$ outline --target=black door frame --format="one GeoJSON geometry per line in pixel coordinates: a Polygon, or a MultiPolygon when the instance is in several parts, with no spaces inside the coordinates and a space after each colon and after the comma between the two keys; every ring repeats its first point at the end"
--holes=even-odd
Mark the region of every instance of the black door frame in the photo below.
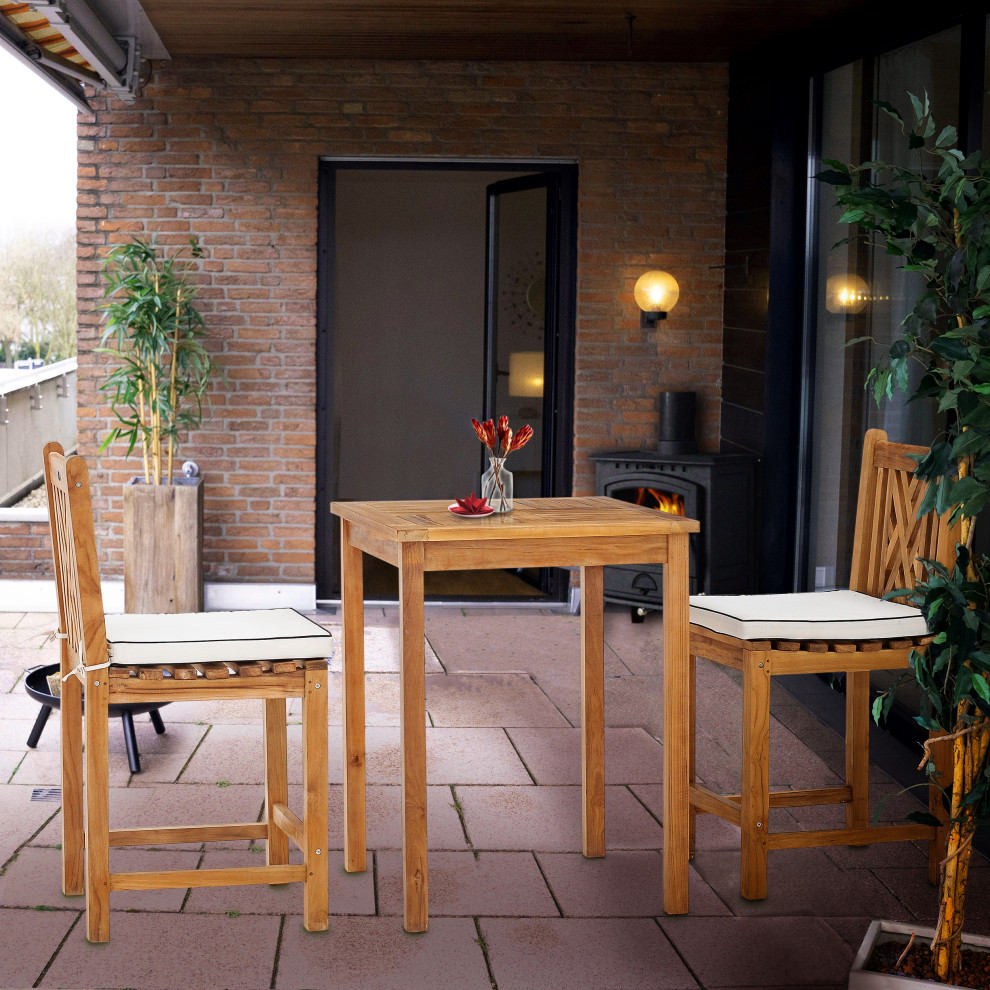
{"type": "MultiPolygon", "coordinates": [[[[555,282],[548,267],[548,285],[555,285],[556,325],[546,327],[548,342],[552,336],[555,379],[546,386],[552,390],[553,438],[545,475],[552,497],[572,494],[574,373],[577,265],[577,165],[569,161],[513,161],[351,158],[345,159],[324,158],[319,161],[318,186],[317,321],[316,346],[316,467],[315,556],[316,597],[318,602],[339,600],[339,524],[328,509],[335,496],[333,475],[334,445],[332,389],[334,358],[333,290],[335,278],[335,212],[337,171],[346,170],[469,171],[551,173],[556,194],[552,212],[557,227],[560,250],[555,282]]],[[[553,599],[563,602],[567,593],[566,573],[555,571],[547,590],[553,599]]]]}

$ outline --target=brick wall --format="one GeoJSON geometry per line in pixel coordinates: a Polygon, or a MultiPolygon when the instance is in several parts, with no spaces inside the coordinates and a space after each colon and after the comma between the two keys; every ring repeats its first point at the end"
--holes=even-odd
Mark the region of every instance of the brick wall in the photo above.
{"type": "Polygon", "coordinates": [[[197,234],[206,251],[199,274],[199,304],[209,325],[213,348],[227,371],[227,385],[213,391],[214,416],[181,450],[206,470],[207,579],[313,581],[317,168],[319,156],[575,160],[579,167],[579,199],[574,492],[587,493],[593,489],[592,450],[649,445],[656,440],[655,394],[663,388],[692,388],[702,395],[701,442],[708,451],[718,447],[721,358],[722,273],[724,225],[727,66],[715,65],[401,62],[187,59],[158,63],[141,99],[131,105],[95,98],[92,118],[79,117],[79,451],[91,459],[105,575],[121,573],[120,484],[138,468],[118,447],[97,457],[97,449],[113,420],[97,389],[105,360],[93,352],[98,335],[99,263],[109,246],[141,233],[177,245],[197,234]],[[681,301],[657,334],[641,331],[631,289],[637,276],[651,266],[671,270],[681,284],[681,301]]]}
{"type": "Polygon", "coordinates": [[[42,521],[30,521],[22,519],[0,519],[0,579],[54,579],[52,551],[47,518],[42,521]]]}

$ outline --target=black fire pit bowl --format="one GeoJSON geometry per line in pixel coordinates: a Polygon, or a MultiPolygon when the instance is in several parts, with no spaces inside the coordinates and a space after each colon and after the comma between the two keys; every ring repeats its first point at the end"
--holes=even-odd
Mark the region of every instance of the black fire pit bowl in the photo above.
{"type": "MultiPolygon", "coordinates": [[[[27,741],[29,748],[36,747],[52,709],[60,708],[60,697],[52,694],[47,681],[49,675],[59,672],[60,664],[51,664],[28,669],[25,679],[25,688],[28,694],[42,706],[27,741]]],[[[141,769],[135,734],[133,719],[135,715],[149,714],[156,733],[161,734],[166,730],[158,710],[167,703],[154,703],[109,704],[109,716],[121,718],[130,769],[132,773],[139,773],[141,769]]],[[[83,698],[83,711],[86,702],[83,698]]]]}

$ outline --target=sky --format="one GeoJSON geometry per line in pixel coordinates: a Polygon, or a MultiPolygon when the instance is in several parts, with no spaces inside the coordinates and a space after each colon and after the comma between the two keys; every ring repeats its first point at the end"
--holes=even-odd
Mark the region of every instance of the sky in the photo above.
{"type": "Polygon", "coordinates": [[[0,241],[22,233],[37,231],[63,232],[73,229],[75,221],[76,177],[76,106],[6,50],[0,47],[0,241]]]}

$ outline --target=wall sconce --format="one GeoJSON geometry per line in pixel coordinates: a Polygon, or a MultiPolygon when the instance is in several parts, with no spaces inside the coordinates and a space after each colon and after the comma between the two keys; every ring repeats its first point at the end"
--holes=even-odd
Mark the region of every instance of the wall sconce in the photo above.
{"type": "Polygon", "coordinates": [[[528,352],[510,352],[509,359],[509,373],[508,392],[510,396],[527,397],[542,397],[544,385],[544,352],[528,352]]]}
{"type": "Polygon", "coordinates": [[[655,329],[659,321],[665,318],[667,314],[675,305],[679,297],[679,287],[673,276],[664,271],[652,270],[641,275],[635,284],[634,291],[635,300],[641,311],[641,329],[655,329]]]}
{"type": "Polygon", "coordinates": [[[865,280],[856,274],[846,273],[829,277],[826,282],[825,305],[828,312],[838,314],[851,314],[858,313],[865,309],[869,301],[869,287],[865,280]]]}

